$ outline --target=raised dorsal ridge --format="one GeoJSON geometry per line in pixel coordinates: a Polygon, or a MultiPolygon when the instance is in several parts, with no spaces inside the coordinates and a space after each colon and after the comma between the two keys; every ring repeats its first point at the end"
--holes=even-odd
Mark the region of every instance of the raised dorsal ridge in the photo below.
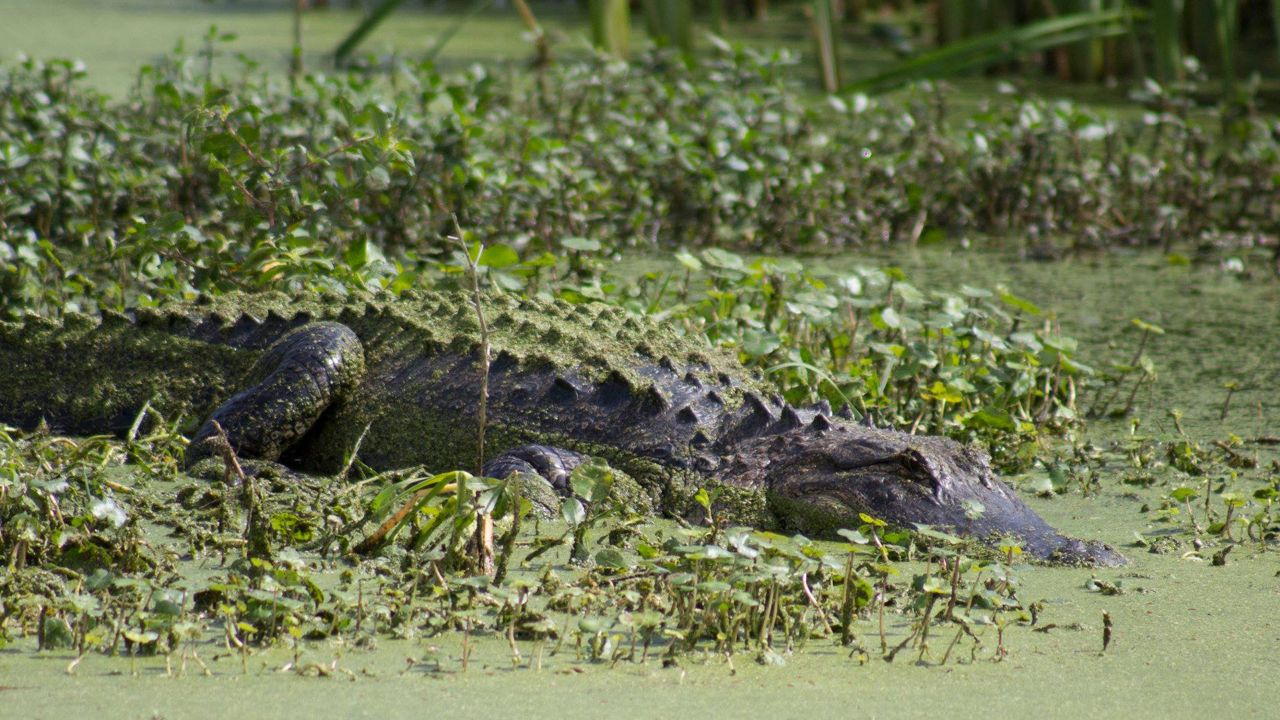
{"type": "Polygon", "coordinates": [[[556,376],[551,385],[547,394],[549,399],[555,402],[571,402],[577,399],[581,393],[581,389],[565,376],[556,376]]]}

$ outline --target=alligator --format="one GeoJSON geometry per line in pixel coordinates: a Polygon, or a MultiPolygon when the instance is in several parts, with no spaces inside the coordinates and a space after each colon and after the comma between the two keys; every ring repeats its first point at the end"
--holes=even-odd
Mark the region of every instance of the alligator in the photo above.
{"type": "MultiPolygon", "coordinates": [[[[987,542],[1014,535],[1029,555],[1054,563],[1121,565],[1125,558],[1103,543],[1065,537],[1050,526],[992,472],[986,453],[948,439],[869,427],[823,403],[803,408],[785,402],[727,351],[691,339],[677,329],[608,304],[522,298],[494,292],[480,301],[491,350],[484,446],[497,452],[483,468],[489,476],[533,471],[563,491],[568,473],[586,457],[600,457],[635,482],[629,501],[639,510],[693,518],[698,488],[718,488],[715,510],[725,521],[820,536],[863,524],[862,512],[902,527],[928,525],[987,542]]],[[[411,291],[402,295],[324,292],[311,296],[234,293],[130,311],[0,323],[0,421],[26,429],[46,425],[62,434],[126,433],[145,406],[167,418],[202,420],[187,451],[190,459],[209,454],[222,432],[240,457],[277,461],[303,472],[336,473],[356,450],[361,461],[376,470],[424,465],[438,469],[474,468],[478,450],[481,323],[471,296],[455,291],[411,291]]]]}

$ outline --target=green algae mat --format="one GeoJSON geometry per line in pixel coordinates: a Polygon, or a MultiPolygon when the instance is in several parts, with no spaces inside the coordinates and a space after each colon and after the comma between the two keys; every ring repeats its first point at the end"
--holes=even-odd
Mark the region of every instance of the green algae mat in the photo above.
{"type": "MultiPolygon", "coordinates": [[[[1037,468],[1012,479],[1049,523],[1072,535],[1103,540],[1126,553],[1131,564],[1110,570],[1016,565],[1020,609],[1005,626],[975,625],[973,640],[939,624],[926,651],[906,650],[884,661],[873,612],[857,623],[858,642],[846,647],[823,633],[776,653],[720,652],[706,645],[675,657],[601,655],[589,632],[563,633],[561,642],[508,639],[498,632],[447,632],[406,637],[363,633],[239,651],[209,627],[199,642],[162,653],[108,655],[56,647],[51,637],[14,637],[0,654],[0,716],[34,718],[89,714],[101,718],[247,716],[410,717],[427,713],[511,715],[534,717],[618,716],[913,717],[941,714],[951,717],[1206,717],[1274,717],[1280,637],[1280,553],[1238,524],[1234,543],[1210,531],[1233,497],[1253,492],[1274,474],[1280,290],[1272,280],[1249,277],[1256,256],[1196,266],[1150,254],[1032,264],[994,254],[926,252],[891,258],[920,282],[1004,284],[1056,311],[1055,321],[1081,341],[1081,355],[1097,362],[1127,363],[1147,326],[1162,330],[1146,347],[1153,378],[1134,385],[1131,416],[1095,420],[1075,447],[1109,448],[1088,459],[1037,468]],[[1219,445],[1232,449],[1239,469],[1197,462],[1219,445]]],[[[884,638],[890,647],[912,636],[917,620],[896,609],[886,615],[884,638]]],[[[179,574],[197,579],[219,573],[218,557],[175,560],[179,574]]],[[[329,593],[340,569],[316,575],[329,593]]],[[[878,260],[861,257],[840,260],[852,264],[878,260]]]]}

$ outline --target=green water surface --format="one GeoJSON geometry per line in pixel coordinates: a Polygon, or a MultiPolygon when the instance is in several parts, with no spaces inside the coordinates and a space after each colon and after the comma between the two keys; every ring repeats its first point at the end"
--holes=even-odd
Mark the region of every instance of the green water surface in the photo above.
{"type": "MultiPolygon", "coordinates": [[[[41,59],[68,58],[84,60],[92,84],[118,97],[131,87],[139,67],[171,52],[180,41],[188,52],[201,51],[208,28],[236,35],[235,40],[218,48],[220,69],[230,71],[236,66],[229,56],[240,52],[272,71],[282,73],[288,65],[293,39],[292,0],[246,0],[207,2],[200,0],[0,0],[0,62],[11,62],[21,53],[41,59]]],[[[518,15],[509,7],[490,9],[470,18],[444,47],[437,59],[447,66],[458,67],[481,62],[524,60],[533,56],[533,46],[522,38],[524,28],[518,15]]],[[[357,53],[396,54],[409,59],[426,54],[463,14],[469,3],[444,4],[441,12],[424,12],[409,2],[368,36],[357,53]]],[[[334,0],[328,10],[305,12],[303,22],[304,67],[323,71],[332,68],[332,51],[364,16],[344,0],[334,0]]],[[[578,14],[553,4],[538,14],[547,32],[554,33],[561,50],[586,54],[586,28],[578,14]]]]}

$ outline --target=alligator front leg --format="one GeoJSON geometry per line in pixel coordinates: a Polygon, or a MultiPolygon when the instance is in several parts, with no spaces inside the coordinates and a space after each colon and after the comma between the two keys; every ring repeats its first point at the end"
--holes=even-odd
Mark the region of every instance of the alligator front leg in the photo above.
{"type": "Polygon", "coordinates": [[[358,381],[364,371],[364,353],[359,339],[351,329],[339,323],[317,322],[294,329],[279,339],[256,364],[251,374],[254,383],[219,406],[197,432],[187,452],[188,465],[215,452],[217,431],[215,422],[223,428],[232,447],[242,457],[273,461],[308,432],[329,405],[350,391],[358,381]]]}

